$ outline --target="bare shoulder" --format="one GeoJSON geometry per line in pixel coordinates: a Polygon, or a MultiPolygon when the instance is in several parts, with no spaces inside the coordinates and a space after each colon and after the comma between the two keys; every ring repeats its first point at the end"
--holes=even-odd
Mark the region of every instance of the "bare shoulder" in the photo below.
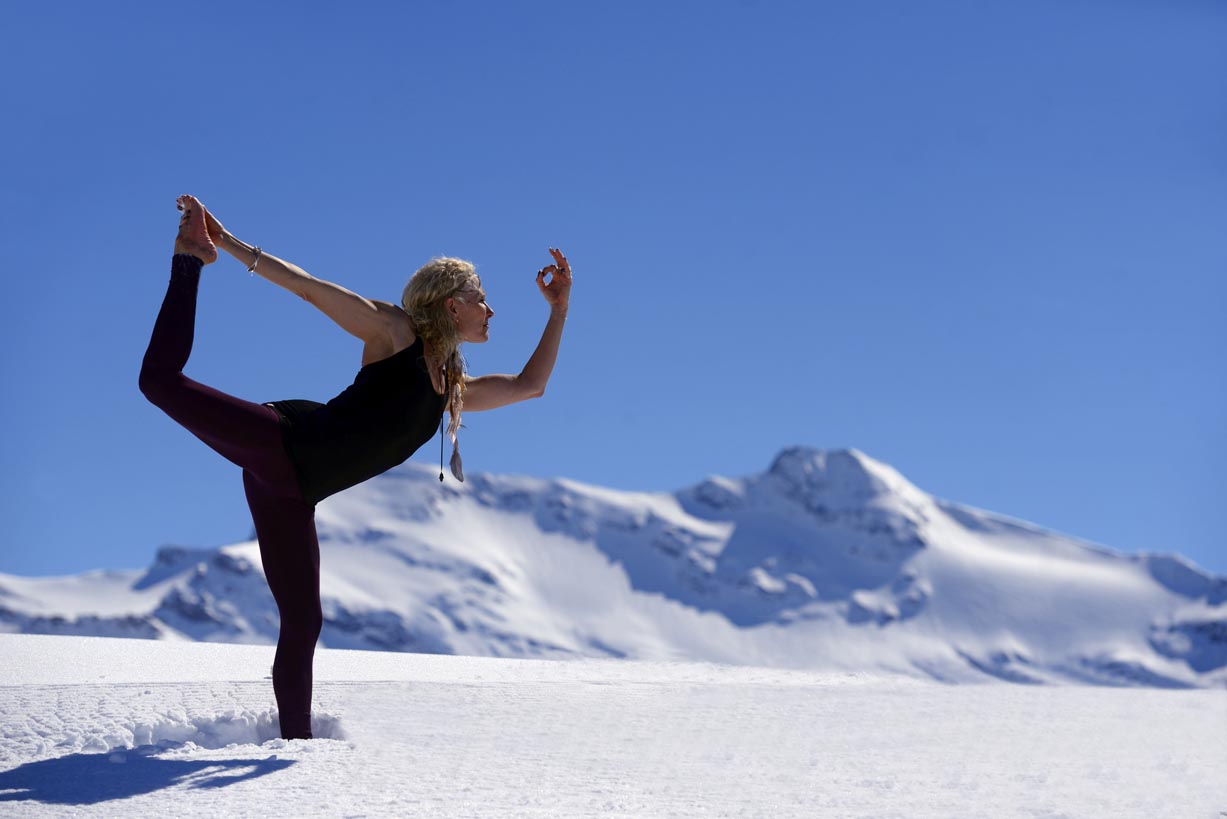
{"type": "Polygon", "coordinates": [[[372,300],[385,326],[385,331],[377,338],[366,341],[361,362],[363,366],[394,355],[411,346],[416,342],[417,337],[409,317],[401,307],[388,302],[372,300]]]}
{"type": "Polygon", "coordinates": [[[388,302],[373,301],[381,316],[386,317],[388,332],[396,352],[410,346],[415,342],[417,337],[408,314],[399,306],[388,302]]]}

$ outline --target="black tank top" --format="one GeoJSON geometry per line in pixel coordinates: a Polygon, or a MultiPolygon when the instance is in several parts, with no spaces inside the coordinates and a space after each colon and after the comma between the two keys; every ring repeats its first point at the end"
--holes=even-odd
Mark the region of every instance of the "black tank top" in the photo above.
{"type": "Polygon", "coordinates": [[[423,358],[423,344],[420,337],[411,346],[387,358],[362,367],[351,386],[325,404],[304,400],[275,401],[268,404],[280,414],[283,443],[294,467],[304,499],[313,504],[404,462],[433,436],[440,424],[446,398],[436,393],[423,358]]]}

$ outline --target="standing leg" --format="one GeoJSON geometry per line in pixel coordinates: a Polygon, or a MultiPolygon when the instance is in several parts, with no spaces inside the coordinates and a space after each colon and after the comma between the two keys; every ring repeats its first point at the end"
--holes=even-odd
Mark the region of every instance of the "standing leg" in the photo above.
{"type": "Polygon", "coordinates": [[[295,495],[289,497],[245,469],[244,484],[258,539],[265,574],[280,614],[280,630],[273,670],[273,682],[283,739],[311,738],[312,661],[323,620],[320,599],[320,554],[314,519],[314,507],[295,495]]]}

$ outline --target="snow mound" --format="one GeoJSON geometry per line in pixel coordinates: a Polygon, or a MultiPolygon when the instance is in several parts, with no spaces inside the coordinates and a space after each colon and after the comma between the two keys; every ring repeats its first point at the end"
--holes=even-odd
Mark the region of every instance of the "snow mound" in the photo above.
{"type": "MultiPolygon", "coordinates": [[[[277,711],[238,707],[220,713],[190,715],[176,709],[157,714],[125,715],[78,724],[66,721],[59,725],[30,725],[26,737],[10,734],[1,740],[13,756],[73,753],[110,754],[110,762],[122,763],[131,758],[131,754],[142,755],[176,749],[217,749],[271,743],[279,748],[282,742],[277,711]]],[[[346,736],[338,717],[325,713],[313,713],[312,730],[315,739],[345,740],[346,736]]]]}
{"type": "MultiPolygon", "coordinates": [[[[274,710],[255,711],[243,708],[230,710],[217,715],[188,717],[173,712],[154,722],[137,722],[118,732],[93,736],[81,750],[106,752],[115,749],[139,749],[152,746],[162,749],[173,747],[217,749],[240,745],[258,745],[281,740],[278,713],[274,710]]],[[[329,714],[314,713],[311,720],[313,736],[318,739],[346,739],[338,717],[329,714]]]]}

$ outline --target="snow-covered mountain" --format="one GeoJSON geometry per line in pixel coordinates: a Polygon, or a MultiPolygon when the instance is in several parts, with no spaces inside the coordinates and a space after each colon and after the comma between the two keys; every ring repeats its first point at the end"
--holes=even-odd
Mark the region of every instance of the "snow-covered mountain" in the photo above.
{"type": "MultiPolygon", "coordinates": [[[[1227,686],[1227,578],[1210,576],[1177,556],[1124,555],[1018,521],[933,498],[888,466],[854,450],[825,451],[798,447],[784,450],[765,473],[739,479],[715,477],[671,495],[623,492],[567,481],[475,474],[464,485],[438,483],[436,471],[410,463],[322,503],[316,512],[323,553],[324,646],[520,657],[596,656],[694,660],[818,669],[893,671],[951,681],[1002,680],[1214,687],[1227,686]]],[[[277,617],[254,540],[216,549],[162,548],[146,571],[104,571],[59,578],[0,577],[0,631],[259,643],[276,641],[277,617]]]]}

